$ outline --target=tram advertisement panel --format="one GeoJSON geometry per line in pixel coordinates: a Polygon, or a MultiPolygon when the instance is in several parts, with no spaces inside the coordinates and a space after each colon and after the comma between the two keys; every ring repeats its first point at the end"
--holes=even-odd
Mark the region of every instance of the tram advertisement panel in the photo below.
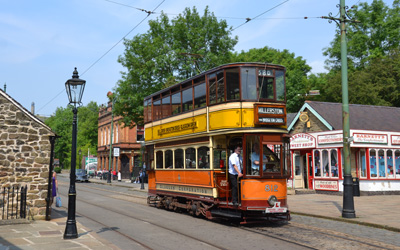
{"type": "Polygon", "coordinates": [[[257,104],[254,104],[254,123],[257,125],[285,125],[286,123],[286,107],[282,105],[277,105],[259,104],[255,103],[257,104]]]}

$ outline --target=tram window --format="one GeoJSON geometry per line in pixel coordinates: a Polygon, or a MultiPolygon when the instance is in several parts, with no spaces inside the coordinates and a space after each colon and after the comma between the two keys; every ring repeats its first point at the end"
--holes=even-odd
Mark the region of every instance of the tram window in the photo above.
{"type": "Polygon", "coordinates": [[[216,149],[214,149],[213,162],[213,168],[218,170],[219,169],[224,170],[226,166],[226,150],[216,149]]]}
{"type": "Polygon", "coordinates": [[[205,82],[202,83],[194,87],[194,107],[197,108],[206,106],[206,86],[205,82]]]}
{"type": "Polygon", "coordinates": [[[220,103],[225,101],[225,86],[224,77],[224,73],[225,72],[221,71],[217,73],[217,103],[220,103]]]}
{"type": "Polygon", "coordinates": [[[184,163],[183,154],[183,149],[176,149],[175,152],[175,169],[178,168],[183,168],[184,164],[182,163],[184,163]]]}
{"type": "Polygon", "coordinates": [[[153,120],[156,120],[161,119],[161,100],[156,100],[158,101],[153,101],[153,120]]]}
{"type": "Polygon", "coordinates": [[[235,69],[229,69],[225,71],[226,75],[227,96],[227,100],[238,100],[240,99],[240,95],[239,76],[239,69],[237,68],[233,68],[235,69]]]}
{"type": "Polygon", "coordinates": [[[162,98],[162,104],[161,108],[162,118],[163,118],[167,117],[171,115],[171,105],[170,96],[165,96],[167,97],[162,98]]]}
{"type": "Polygon", "coordinates": [[[242,100],[257,100],[257,86],[256,69],[254,68],[241,68],[241,82],[242,100]]]}
{"type": "Polygon", "coordinates": [[[174,94],[173,93],[171,100],[172,98],[172,115],[178,114],[181,113],[181,93],[179,92],[174,94]]]}
{"type": "Polygon", "coordinates": [[[284,75],[284,71],[282,70],[276,70],[275,73],[276,91],[276,100],[279,101],[284,101],[285,99],[285,86],[284,75]]]}
{"type": "MultiPolygon", "coordinates": [[[[259,136],[252,135],[250,135],[246,137],[246,152],[245,159],[247,159],[246,164],[246,175],[248,175],[259,176],[260,174],[260,138],[259,136]]],[[[266,162],[266,157],[264,157],[264,158],[266,162]]]]}
{"type": "Polygon", "coordinates": [[[172,169],[173,167],[173,154],[172,150],[166,150],[165,153],[165,168],[168,169],[172,169]]]}
{"type": "Polygon", "coordinates": [[[193,109],[193,93],[192,88],[189,88],[182,91],[182,111],[184,112],[193,109]]]}
{"type": "Polygon", "coordinates": [[[262,158],[263,170],[264,174],[267,173],[279,173],[281,172],[280,165],[280,161],[278,155],[277,157],[277,152],[273,152],[267,145],[263,145],[263,159],[262,158]],[[265,161],[264,159],[265,157],[266,159],[265,161]]]}
{"type": "Polygon", "coordinates": [[[273,82],[274,79],[270,77],[260,77],[258,78],[259,86],[259,98],[262,99],[274,99],[273,82]]]}
{"type": "Polygon", "coordinates": [[[198,169],[208,169],[210,168],[209,159],[209,148],[207,147],[200,147],[198,150],[198,169]]]}
{"type": "Polygon", "coordinates": [[[156,154],[156,169],[163,169],[163,152],[161,151],[157,151],[156,154]]]}
{"type": "Polygon", "coordinates": [[[187,148],[185,151],[185,163],[186,169],[191,169],[196,168],[196,150],[193,148],[187,148]]]}
{"type": "Polygon", "coordinates": [[[144,100],[143,109],[144,107],[144,121],[145,123],[149,121],[149,120],[147,112],[148,104],[148,100],[144,100]]]}
{"type": "Polygon", "coordinates": [[[215,104],[217,99],[216,92],[216,79],[215,77],[211,79],[209,79],[209,104],[215,104]]]}
{"type": "Polygon", "coordinates": [[[320,156],[320,152],[317,150],[315,150],[314,153],[314,161],[315,167],[314,165],[315,172],[315,176],[320,177],[321,175],[321,169],[320,156]]]}
{"type": "Polygon", "coordinates": [[[151,99],[149,99],[144,101],[144,110],[145,122],[148,122],[152,120],[152,119],[151,99]]]}

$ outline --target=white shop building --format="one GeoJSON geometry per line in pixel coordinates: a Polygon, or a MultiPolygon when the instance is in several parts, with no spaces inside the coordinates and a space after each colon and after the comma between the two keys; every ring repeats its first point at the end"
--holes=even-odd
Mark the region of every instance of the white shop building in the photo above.
{"type": "MultiPolygon", "coordinates": [[[[287,185],[295,189],[309,189],[321,191],[343,192],[343,173],[344,167],[342,153],[343,146],[342,115],[342,105],[338,103],[315,102],[307,101],[300,110],[288,124],[288,129],[291,134],[292,176],[287,185]]],[[[350,144],[351,158],[351,172],[353,177],[358,177],[361,194],[400,194],[400,108],[363,105],[349,105],[350,115],[350,135],[353,140],[350,144]]]]}

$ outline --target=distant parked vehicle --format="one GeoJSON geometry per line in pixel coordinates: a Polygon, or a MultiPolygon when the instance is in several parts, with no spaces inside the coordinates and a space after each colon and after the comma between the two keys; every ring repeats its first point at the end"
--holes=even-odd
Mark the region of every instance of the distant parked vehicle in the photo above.
{"type": "Polygon", "coordinates": [[[88,177],[85,170],[81,169],[77,169],[76,172],[76,181],[79,182],[77,181],[84,182],[88,182],[88,177]]]}

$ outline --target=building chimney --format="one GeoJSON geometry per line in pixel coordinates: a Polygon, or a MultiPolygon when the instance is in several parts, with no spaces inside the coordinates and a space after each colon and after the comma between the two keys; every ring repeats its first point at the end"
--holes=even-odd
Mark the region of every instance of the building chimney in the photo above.
{"type": "Polygon", "coordinates": [[[31,107],[31,112],[34,116],[35,112],[35,104],[36,103],[32,102],[31,107]]]}

